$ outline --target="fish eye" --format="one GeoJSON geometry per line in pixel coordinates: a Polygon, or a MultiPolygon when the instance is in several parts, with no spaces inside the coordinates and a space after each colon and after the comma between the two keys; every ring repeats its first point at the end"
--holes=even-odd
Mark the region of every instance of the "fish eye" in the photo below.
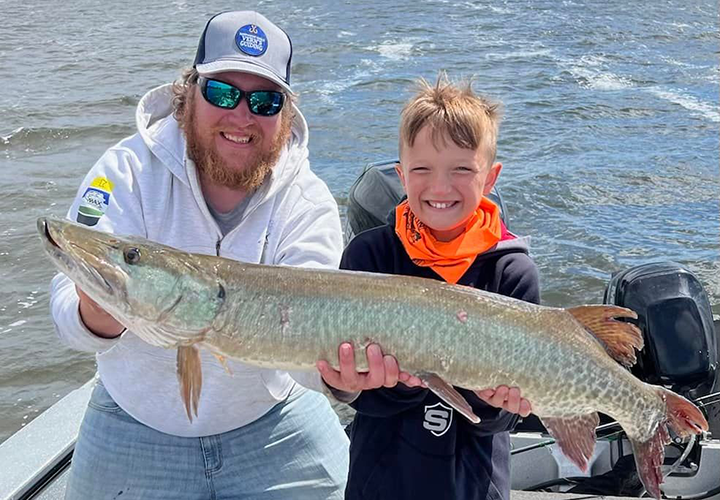
{"type": "Polygon", "coordinates": [[[130,248],[124,251],[124,259],[127,264],[132,265],[136,264],[140,261],[141,255],[139,249],[135,248],[130,248]]]}
{"type": "Polygon", "coordinates": [[[222,284],[218,284],[219,286],[218,296],[217,296],[219,300],[224,300],[226,296],[226,292],[224,287],[222,284]]]}

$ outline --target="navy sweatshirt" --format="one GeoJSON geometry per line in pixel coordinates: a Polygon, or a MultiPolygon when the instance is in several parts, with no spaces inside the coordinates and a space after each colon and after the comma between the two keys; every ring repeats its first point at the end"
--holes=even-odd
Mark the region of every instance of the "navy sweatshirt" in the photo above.
{"type": "MultiPolygon", "coordinates": [[[[456,388],[465,397],[481,420],[480,424],[472,424],[427,389],[412,388],[399,383],[394,389],[382,388],[362,392],[351,405],[357,412],[351,428],[350,467],[345,499],[350,500],[396,499],[431,500],[455,498],[469,500],[508,500],[510,492],[510,443],[509,432],[517,421],[518,416],[483,403],[472,391],[456,388]]],[[[526,239],[510,235],[489,251],[480,255],[457,283],[539,304],[539,282],[537,268],[527,253],[526,239]]],[[[431,268],[416,266],[408,256],[392,225],[385,225],[358,234],[346,248],[341,261],[341,269],[413,276],[442,280],[431,268]]]]}

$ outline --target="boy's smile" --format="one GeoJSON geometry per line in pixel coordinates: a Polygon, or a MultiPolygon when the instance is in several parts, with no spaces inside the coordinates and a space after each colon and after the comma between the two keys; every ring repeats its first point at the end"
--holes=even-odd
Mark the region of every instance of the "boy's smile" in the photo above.
{"type": "Polygon", "coordinates": [[[430,201],[426,202],[431,206],[431,208],[443,210],[451,207],[455,205],[457,202],[441,202],[430,201]]]}
{"type": "Polygon", "coordinates": [[[500,163],[492,164],[486,147],[481,146],[476,150],[461,148],[448,137],[444,137],[438,144],[433,144],[432,129],[426,125],[418,133],[413,145],[404,145],[401,154],[401,162],[397,170],[408,197],[408,202],[413,213],[429,228],[432,235],[440,241],[450,241],[463,232],[466,223],[477,209],[483,196],[490,192],[502,167],[500,163]]]}

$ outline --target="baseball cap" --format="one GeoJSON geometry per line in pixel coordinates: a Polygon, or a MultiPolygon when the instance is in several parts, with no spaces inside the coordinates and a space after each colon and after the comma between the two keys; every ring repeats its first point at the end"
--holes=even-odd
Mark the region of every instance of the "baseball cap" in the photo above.
{"type": "Polygon", "coordinates": [[[288,35],[262,15],[253,11],[233,11],[216,14],[208,21],[200,39],[196,56],[193,65],[200,75],[207,76],[222,72],[233,71],[254,74],[275,82],[290,93],[290,72],[292,53],[292,44],[288,35]]]}

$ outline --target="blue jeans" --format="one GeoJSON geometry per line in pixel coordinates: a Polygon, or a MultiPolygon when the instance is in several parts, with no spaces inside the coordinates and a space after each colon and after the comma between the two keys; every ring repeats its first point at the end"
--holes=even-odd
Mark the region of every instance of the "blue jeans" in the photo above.
{"type": "Polygon", "coordinates": [[[108,499],[128,500],[139,499],[295,499],[342,499],[348,472],[348,440],[326,398],[321,394],[296,386],[286,401],[280,403],[264,416],[252,423],[227,433],[199,438],[178,437],[159,432],[135,420],[120,408],[110,396],[99,381],[89,402],[73,457],[65,500],[108,499]]]}

